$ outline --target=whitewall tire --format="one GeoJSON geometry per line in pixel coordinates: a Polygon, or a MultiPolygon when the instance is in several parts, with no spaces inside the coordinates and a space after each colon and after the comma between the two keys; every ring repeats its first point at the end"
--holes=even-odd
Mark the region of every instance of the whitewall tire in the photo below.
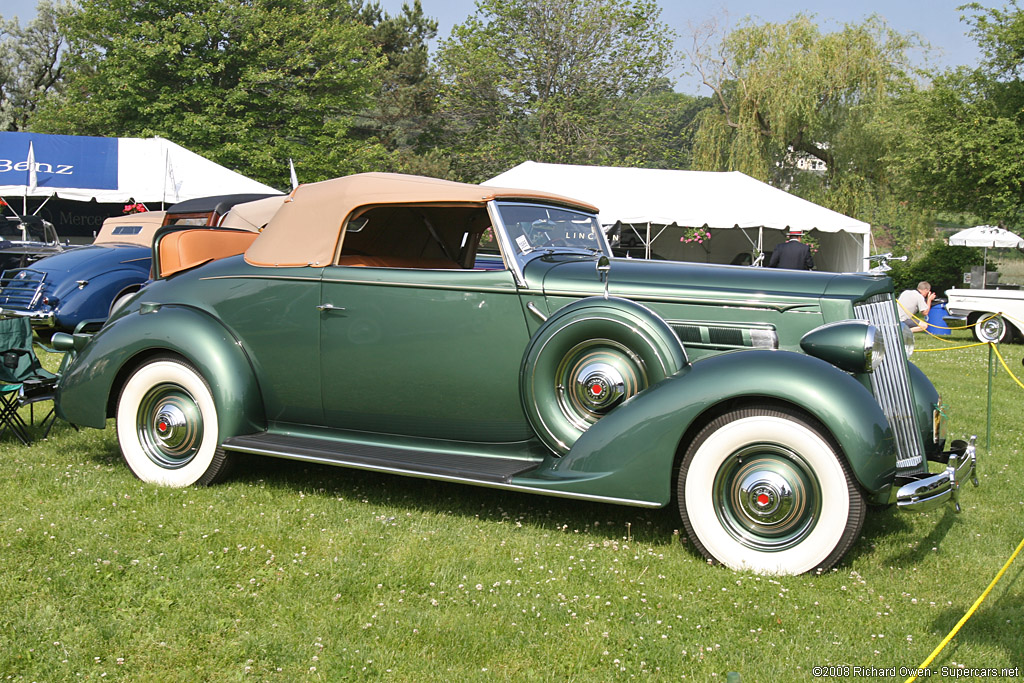
{"type": "Polygon", "coordinates": [[[183,487],[195,484],[209,485],[225,477],[230,463],[228,457],[218,446],[218,417],[212,393],[207,382],[192,365],[177,357],[164,356],[149,360],[134,371],[122,389],[117,404],[117,435],[123,457],[134,474],[143,481],[170,487],[183,487]]]}
{"type": "Polygon", "coordinates": [[[680,512],[688,536],[705,558],[732,568],[770,574],[797,574],[828,569],[843,556],[859,535],[865,511],[864,498],[839,450],[822,426],[809,417],[785,408],[755,407],[728,412],[709,423],[688,448],[680,468],[677,489],[680,512]]]}

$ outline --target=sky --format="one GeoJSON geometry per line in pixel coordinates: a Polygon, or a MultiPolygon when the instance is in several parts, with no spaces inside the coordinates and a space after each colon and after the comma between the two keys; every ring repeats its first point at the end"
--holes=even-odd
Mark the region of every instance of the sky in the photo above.
{"type": "MultiPolygon", "coordinates": [[[[977,66],[979,53],[974,43],[966,34],[967,26],[960,21],[961,12],[957,8],[968,0],[850,0],[846,2],[803,0],[657,0],[662,10],[661,20],[681,36],[677,44],[678,49],[687,49],[693,28],[715,20],[721,35],[748,17],[761,22],[783,22],[800,12],[813,15],[824,30],[835,29],[846,23],[857,23],[874,14],[885,18],[891,27],[901,33],[917,33],[934,49],[931,65],[942,67],[962,65],[977,66]]],[[[446,39],[454,25],[461,23],[475,12],[476,0],[421,0],[425,13],[439,21],[438,36],[446,39]]],[[[0,0],[0,16],[8,19],[18,16],[22,24],[34,17],[36,0],[0,0]]],[[[695,79],[675,71],[676,90],[692,94],[706,94],[695,79]]],[[[404,0],[377,0],[389,14],[399,14],[404,0]]],[[[1005,4],[1001,1],[981,0],[982,6],[1002,8],[1005,4]]],[[[924,55],[914,61],[924,65],[924,55]]]]}

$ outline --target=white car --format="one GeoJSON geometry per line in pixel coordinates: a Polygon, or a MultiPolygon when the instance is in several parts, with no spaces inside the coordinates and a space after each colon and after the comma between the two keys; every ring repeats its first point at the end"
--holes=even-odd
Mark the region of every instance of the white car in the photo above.
{"type": "Polygon", "coordinates": [[[967,324],[971,326],[975,339],[982,342],[1009,342],[1015,338],[1024,340],[1024,291],[1012,289],[950,289],[945,292],[948,298],[947,309],[951,316],[965,318],[967,324]]]}

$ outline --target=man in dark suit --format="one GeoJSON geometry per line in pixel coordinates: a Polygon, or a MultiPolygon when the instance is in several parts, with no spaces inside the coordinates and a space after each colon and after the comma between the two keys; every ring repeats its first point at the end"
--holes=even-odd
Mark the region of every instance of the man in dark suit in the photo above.
{"type": "Polygon", "coordinates": [[[774,268],[794,269],[803,270],[811,270],[815,267],[809,246],[801,242],[802,230],[791,228],[788,232],[788,241],[776,247],[772,254],[768,266],[774,268]]]}

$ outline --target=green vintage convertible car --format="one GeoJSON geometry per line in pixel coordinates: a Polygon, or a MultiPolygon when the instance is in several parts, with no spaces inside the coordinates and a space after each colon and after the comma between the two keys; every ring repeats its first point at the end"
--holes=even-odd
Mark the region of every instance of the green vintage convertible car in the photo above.
{"type": "Polygon", "coordinates": [[[922,510],[956,500],[960,483],[975,474],[974,443],[954,442],[947,451],[942,404],[930,381],[909,360],[889,278],[880,275],[807,272],[613,259],[591,205],[543,192],[487,187],[391,174],[365,174],[299,186],[260,234],[172,228],[154,238],[155,279],[92,336],[58,334],[53,343],[70,352],[59,382],[58,413],[73,424],[102,428],[112,415],[127,466],[142,480],[175,487],[218,482],[241,452],[563,497],[646,507],[678,506],[687,535],[708,559],[733,567],[777,574],[827,569],[840,559],[858,537],[868,504],[922,510]],[[930,474],[928,460],[946,465],[930,474]]]}

